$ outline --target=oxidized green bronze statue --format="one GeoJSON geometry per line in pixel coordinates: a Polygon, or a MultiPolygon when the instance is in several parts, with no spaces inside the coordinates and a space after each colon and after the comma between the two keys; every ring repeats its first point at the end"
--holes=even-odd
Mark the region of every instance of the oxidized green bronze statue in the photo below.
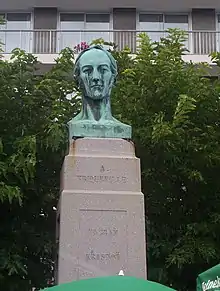
{"type": "Polygon", "coordinates": [[[83,51],[77,58],[75,63],[74,76],[82,94],[82,109],[80,113],[68,123],[69,127],[69,132],[70,138],[85,137],[112,138],[131,138],[131,126],[122,123],[113,117],[111,113],[110,97],[111,91],[116,79],[117,73],[117,65],[115,60],[110,53],[100,46],[93,46],[83,51]]]}

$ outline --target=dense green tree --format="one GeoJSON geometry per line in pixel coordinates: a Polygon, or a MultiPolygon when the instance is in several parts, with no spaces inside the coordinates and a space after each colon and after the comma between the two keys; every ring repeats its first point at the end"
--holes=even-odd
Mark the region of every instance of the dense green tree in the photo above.
{"type": "Polygon", "coordinates": [[[59,177],[60,169],[67,144],[67,138],[66,123],[70,117],[76,114],[78,110],[78,102],[75,97],[68,100],[65,95],[74,92],[74,84],[70,73],[73,69],[73,54],[71,50],[67,49],[62,52],[52,70],[43,76],[37,74],[37,60],[34,56],[16,49],[10,62],[0,60],[0,169],[0,209],[1,213],[0,228],[0,282],[1,290],[11,291],[16,290],[29,290],[34,286],[38,287],[47,285],[52,278],[53,268],[55,237],[55,212],[53,208],[57,203],[59,188],[59,177]]]}
{"type": "MultiPolygon", "coordinates": [[[[113,98],[113,110],[118,116],[133,126],[133,135],[138,154],[141,158],[142,170],[142,186],[146,201],[148,265],[149,278],[175,287],[179,290],[195,290],[195,280],[199,272],[203,271],[209,267],[218,263],[220,254],[219,246],[220,240],[220,183],[219,179],[220,163],[220,116],[219,81],[213,82],[206,78],[201,77],[205,70],[205,66],[197,67],[191,63],[186,64],[183,60],[185,35],[182,31],[174,30],[165,38],[158,43],[151,43],[148,37],[144,34],[140,35],[140,44],[138,52],[135,58],[131,58],[127,52],[115,52],[121,66],[122,71],[113,98]]],[[[219,55],[215,56],[219,62],[219,55]]]]}

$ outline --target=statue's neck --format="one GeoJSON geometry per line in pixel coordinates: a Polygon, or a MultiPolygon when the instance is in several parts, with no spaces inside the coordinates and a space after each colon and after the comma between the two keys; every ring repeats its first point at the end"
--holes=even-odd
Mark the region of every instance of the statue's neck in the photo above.
{"type": "Polygon", "coordinates": [[[83,107],[83,115],[84,115],[86,119],[94,119],[97,121],[99,121],[101,119],[109,119],[111,116],[110,97],[106,97],[100,100],[94,100],[90,98],[86,97],[84,98],[83,107]]]}

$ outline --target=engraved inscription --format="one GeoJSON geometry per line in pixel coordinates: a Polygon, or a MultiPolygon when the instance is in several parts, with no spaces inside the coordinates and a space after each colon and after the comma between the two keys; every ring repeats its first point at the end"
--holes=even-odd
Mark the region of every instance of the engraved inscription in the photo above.
{"type": "Polygon", "coordinates": [[[110,235],[114,236],[117,235],[118,231],[118,229],[114,227],[112,228],[89,228],[89,232],[93,234],[91,235],[101,235],[99,236],[106,235],[104,236],[110,235]]]}
{"type": "Polygon", "coordinates": [[[80,209],[80,222],[79,226],[80,230],[80,242],[78,252],[80,255],[80,261],[87,263],[85,266],[89,266],[95,270],[100,270],[105,273],[113,273],[122,267],[120,266],[127,262],[128,243],[127,226],[127,210],[117,209],[111,210],[112,206],[105,203],[101,204],[99,200],[97,204],[93,204],[91,209],[80,209]],[[99,207],[99,209],[95,209],[94,207],[99,207]]]}
{"type": "Polygon", "coordinates": [[[103,175],[91,176],[81,175],[77,175],[77,178],[82,181],[92,183],[108,182],[109,183],[126,183],[128,180],[128,178],[123,176],[108,176],[103,175]]]}
{"type": "Polygon", "coordinates": [[[86,254],[86,259],[87,261],[92,260],[102,261],[105,260],[119,260],[120,258],[120,253],[118,252],[112,253],[108,252],[110,253],[95,253],[92,249],[91,252],[86,254]]]}

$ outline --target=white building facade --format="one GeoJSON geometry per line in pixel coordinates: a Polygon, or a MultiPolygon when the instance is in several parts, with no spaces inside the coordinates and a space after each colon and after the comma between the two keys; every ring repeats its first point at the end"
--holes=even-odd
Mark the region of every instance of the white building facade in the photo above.
{"type": "Polygon", "coordinates": [[[22,48],[28,52],[36,54],[42,63],[52,64],[58,53],[67,46],[73,48],[82,42],[90,43],[93,40],[99,38],[116,43],[119,49],[128,46],[134,54],[136,50],[137,35],[140,31],[144,31],[148,33],[152,40],[159,40],[161,36],[165,36],[165,31],[169,28],[179,28],[185,30],[188,36],[186,43],[189,53],[183,58],[197,62],[210,60],[208,55],[214,51],[219,51],[220,47],[220,0],[187,0],[183,1],[165,0],[107,0],[103,1],[97,0],[78,0],[74,1],[68,0],[14,0],[10,1],[2,0],[0,6],[0,15],[5,19],[5,23],[0,26],[0,38],[3,44],[3,53],[5,58],[9,58],[12,50],[16,47],[22,48]]]}

